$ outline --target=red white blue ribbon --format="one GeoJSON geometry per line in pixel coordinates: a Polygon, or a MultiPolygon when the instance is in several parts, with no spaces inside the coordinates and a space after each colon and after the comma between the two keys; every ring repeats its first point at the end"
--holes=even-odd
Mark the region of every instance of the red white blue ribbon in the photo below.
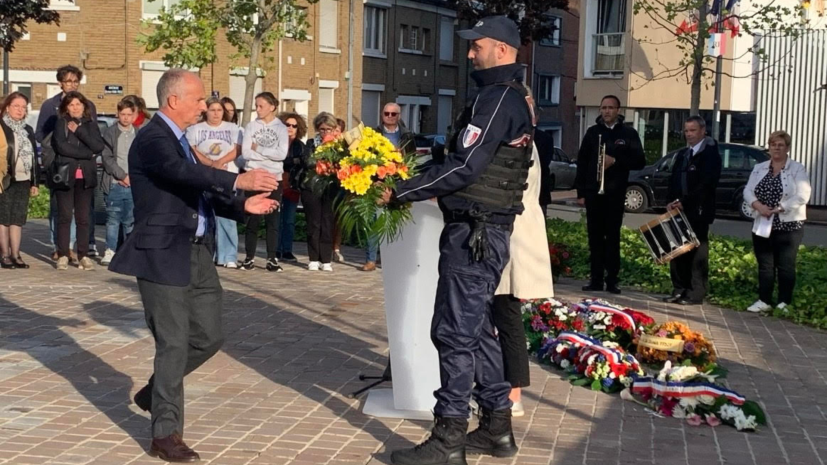
{"type": "Polygon", "coordinates": [[[602,312],[611,314],[619,316],[627,320],[631,327],[634,332],[636,329],[636,325],[633,317],[624,311],[620,309],[599,304],[593,304],[588,307],[589,311],[594,312],[602,312]]]}
{"type": "Polygon", "coordinates": [[[690,398],[702,395],[707,395],[716,398],[723,396],[736,405],[742,405],[746,399],[736,392],[712,383],[700,382],[691,382],[661,381],[651,377],[633,377],[633,383],[631,387],[632,392],[636,394],[646,394],[652,396],[656,395],[661,397],[684,398],[690,398]]]}
{"type": "Polygon", "coordinates": [[[619,351],[602,346],[602,342],[579,333],[564,331],[559,334],[556,340],[568,342],[594,351],[606,357],[606,359],[612,363],[621,363],[623,356],[619,351]]]}

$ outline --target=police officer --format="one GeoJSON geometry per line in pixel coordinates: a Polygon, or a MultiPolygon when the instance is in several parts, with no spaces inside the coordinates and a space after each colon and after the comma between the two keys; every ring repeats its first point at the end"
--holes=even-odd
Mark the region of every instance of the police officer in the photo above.
{"type": "Polygon", "coordinates": [[[601,101],[600,114],[595,125],[590,127],[584,136],[579,150],[575,185],[579,204],[586,207],[588,239],[590,252],[591,282],[583,287],[583,291],[603,291],[605,278],[606,290],[614,294],[622,293],[618,285],[620,265],[620,234],[625,206],[625,195],[630,171],[645,168],[645,157],[637,130],[624,125],[624,116],[619,114],[620,102],[617,96],[607,95],[601,101]],[[606,154],[604,164],[603,191],[601,195],[598,179],[598,157],[601,145],[605,145],[606,154]]]}
{"type": "Polygon", "coordinates": [[[523,211],[522,196],[530,166],[534,121],[522,81],[523,67],[515,62],[521,41],[517,25],[503,15],[481,19],[471,30],[459,31],[458,36],[471,41],[468,57],[476,69],[471,75],[478,88],[455,127],[459,129],[452,142],[444,162],[429,169],[419,176],[398,184],[395,192],[386,191],[384,201],[411,202],[437,198],[446,223],[440,238],[439,277],[431,337],[439,355],[441,386],[436,392],[435,424],[430,438],[418,447],[392,452],[392,463],[402,465],[464,465],[466,453],[506,457],[516,454],[517,448],[511,429],[510,385],[504,378],[501,349],[494,332],[492,313],[493,295],[509,257],[509,241],[514,217],[523,211]],[[480,427],[466,436],[472,389],[483,412],[480,427]]]}

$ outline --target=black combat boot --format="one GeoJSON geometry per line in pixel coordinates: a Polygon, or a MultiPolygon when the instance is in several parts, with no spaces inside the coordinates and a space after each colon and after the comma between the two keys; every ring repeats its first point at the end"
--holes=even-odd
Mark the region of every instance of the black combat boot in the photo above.
{"type": "Polygon", "coordinates": [[[437,416],[431,435],[427,440],[413,448],[394,451],[391,455],[391,462],[396,465],[466,465],[465,442],[468,425],[467,419],[441,417],[437,416]]]}
{"type": "Polygon", "coordinates": [[[510,409],[491,411],[483,408],[478,428],[466,436],[466,450],[469,455],[488,455],[496,457],[511,457],[517,454],[518,449],[512,431],[511,419],[512,414],[510,409]]]}

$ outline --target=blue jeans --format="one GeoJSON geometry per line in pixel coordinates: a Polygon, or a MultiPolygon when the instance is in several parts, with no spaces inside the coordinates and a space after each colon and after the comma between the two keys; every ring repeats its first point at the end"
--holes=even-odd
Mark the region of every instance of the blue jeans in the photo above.
{"type": "Polygon", "coordinates": [[[96,250],[95,227],[96,222],[95,201],[95,194],[93,193],[91,201],[90,211],[89,228],[89,250],[96,250]]]}
{"type": "MultiPolygon", "coordinates": [[[[49,221],[51,245],[52,245],[54,250],[57,250],[57,227],[59,214],[57,204],[57,199],[54,191],[50,191],[50,204],[49,221]]],[[[76,224],[73,217],[70,228],[70,250],[74,249],[76,240],[76,224]]]]}
{"type": "Polygon", "coordinates": [[[238,234],[236,221],[220,217],[216,217],[216,262],[220,265],[237,262],[238,244],[238,234]]]}
{"type": "MultiPolygon", "coordinates": [[[[376,237],[372,235],[368,235],[367,239],[366,250],[366,262],[376,262],[379,246],[379,242],[376,237]]],[[[374,220],[378,219],[378,212],[374,214],[374,220]]]]}
{"type": "Polygon", "coordinates": [[[283,196],[281,206],[281,212],[279,228],[279,239],[276,250],[280,254],[292,253],[292,248],[295,229],[295,220],[298,203],[291,201],[283,196]]]}
{"type": "Polygon", "coordinates": [[[118,244],[120,226],[123,226],[124,232],[124,237],[128,236],[132,231],[134,224],[134,219],[133,212],[134,206],[131,189],[117,184],[113,184],[106,198],[106,210],[107,214],[106,231],[106,249],[116,251],[118,244]]]}

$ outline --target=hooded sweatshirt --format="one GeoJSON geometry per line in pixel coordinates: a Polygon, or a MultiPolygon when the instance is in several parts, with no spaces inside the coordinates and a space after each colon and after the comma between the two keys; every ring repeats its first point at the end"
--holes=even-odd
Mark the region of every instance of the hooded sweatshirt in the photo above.
{"type": "Polygon", "coordinates": [[[243,165],[246,170],[250,170],[259,168],[264,169],[279,177],[283,172],[283,161],[287,156],[289,144],[289,139],[286,126],[277,118],[269,123],[257,118],[246,126],[243,137],[242,149],[243,165]],[[253,143],[257,144],[255,150],[251,149],[253,143]]]}

